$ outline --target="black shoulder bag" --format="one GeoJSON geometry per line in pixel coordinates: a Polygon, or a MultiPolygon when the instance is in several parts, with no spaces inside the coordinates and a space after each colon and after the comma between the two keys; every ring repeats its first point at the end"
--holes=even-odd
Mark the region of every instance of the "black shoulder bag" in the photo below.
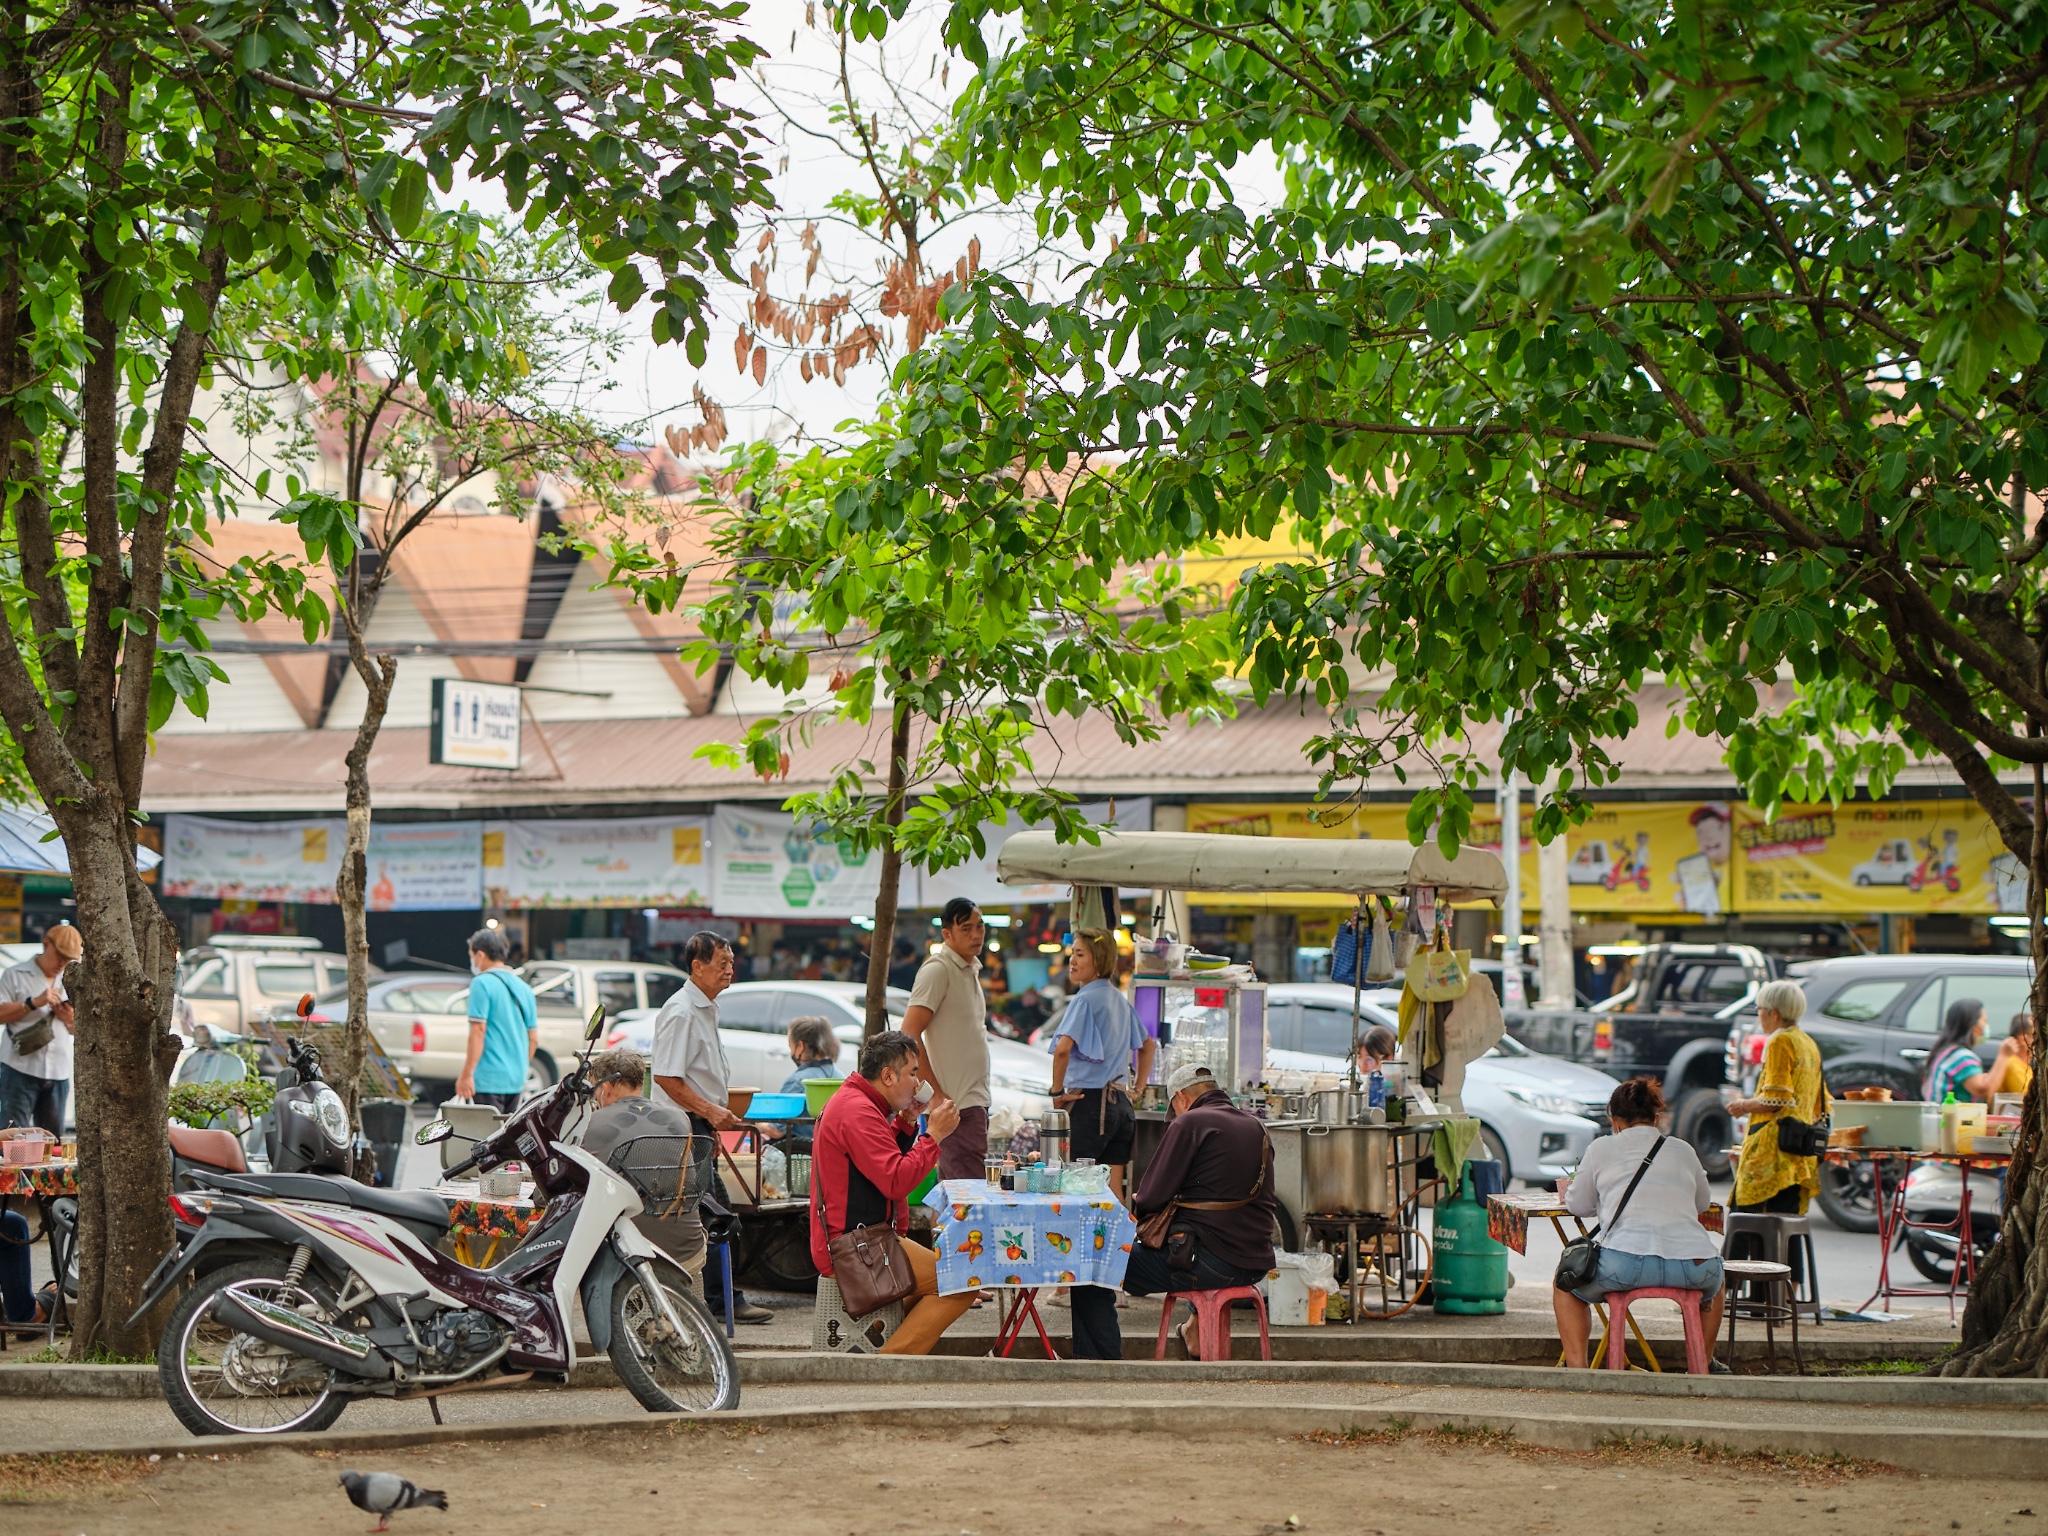
{"type": "MultiPolygon", "coordinates": [[[[1555,1284],[1560,1289],[1574,1291],[1591,1283],[1596,1272],[1601,1250],[1596,1238],[1600,1229],[1596,1227],[1592,1231],[1573,1238],[1565,1244],[1556,1269],[1555,1284]]],[[[1615,1211],[1614,1220],[1619,1221],[1637,1187],[1661,1148],[1666,1137],[1660,1134],[1640,1164],[1615,1211]]]]}

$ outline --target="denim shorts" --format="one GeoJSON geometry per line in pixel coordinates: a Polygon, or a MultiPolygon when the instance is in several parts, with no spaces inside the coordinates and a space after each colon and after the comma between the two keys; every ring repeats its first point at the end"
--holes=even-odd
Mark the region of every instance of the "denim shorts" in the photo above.
{"type": "Polygon", "coordinates": [[[1722,1258],[1684,1259],[1635,1254],[1603,1247],[1592,1282],[1572,1292],[1578,1299],[1593,1304],[1610,1292],[1650,1288],[1697,1289],[1709,1298],[1719,1292],[1723,1283],[1722,1258]]]}

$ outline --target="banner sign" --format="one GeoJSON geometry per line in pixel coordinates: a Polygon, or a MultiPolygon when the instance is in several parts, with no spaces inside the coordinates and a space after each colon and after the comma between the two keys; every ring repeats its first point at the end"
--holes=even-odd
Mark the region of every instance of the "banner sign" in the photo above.
{"type": "Polygon", "coordinates": [[[491,904],[511,908],[552,907],[636,907],[701,908],[709,904],[708,819],[701,817],[492,822],[483,828],[481,865],[486,896],[491,904]]]}
{"type": "Polygon", "coordinates": [[[880,853],[857,853],[827,832],[800,825],[792,815],[737,805],[721,805],[714,808],[712,844],[715,851],[712,910],[721,916],[753,918],[843,918],[872,915],[880,885],[880,853]]]}
{"type": "MultiPolygon", "coordinates": [[[[941,871],[918,871],[918,900],[904,905],[937,910],[956,897],[964,897],[986,908],[1067,901],[1071,886],[1050,884],[1006,885],[997,880],[997,858],[1003,845],[1020,831],[1041,829],[1043,824],[1024,825],[1014,822],[999,826],[986,822],[982,828],[986,854],[941,871]]],[[[1152,803],[1149,796],[1081,804],[1077,808],[1085,821],[1095,825],[1129,831],[1150,831],[1152,826],[1152,803]]]]}
{"type": "MultiPolygon", "coordinates": [[[[476,910],[482,906],[481,849],[483,825],[478,821],[385,824],[373,821],[367,853],[368,909],[378,911],[431,911],[476,910]]],[[[343,836],[338,823],[335,838],[343,836]]]]}
{"type": "Polygon", "coordinates": [[[175,813],[167,816],[162,889],[164,895],[270,902],[333,903],[343,841],[343,821],[333,818],[264,822],[242,822],[175,813]]]}
{"type": "Polygon", "coordinates": [[[1782,807],[1771,821],[1744,805],[1736,828],[1740,910],[1756,912],[1883,913],[1971,913],[2024,912],[2025,868],[2007,852],[1983,810],[1971,800],[1941,800],[1782,807]]]}

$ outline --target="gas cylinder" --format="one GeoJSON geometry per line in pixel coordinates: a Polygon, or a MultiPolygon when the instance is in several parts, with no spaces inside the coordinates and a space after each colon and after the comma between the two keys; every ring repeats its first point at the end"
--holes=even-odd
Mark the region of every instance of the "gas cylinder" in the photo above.
{"type": "Polygon", "coordinates": [[[1452,1199],[1438,1203],[1434,1211],[1433,1236],[1434,1268],[1431,1283],[1435,1312],[1462,1315],[1504,1314],[1508,1282],[1508,1249],[1488,1236],[1486,1209],[1473,1193],[1473,1170],[1469,1164],[1463,1169],[1458,1192],[1452,1199]]]}

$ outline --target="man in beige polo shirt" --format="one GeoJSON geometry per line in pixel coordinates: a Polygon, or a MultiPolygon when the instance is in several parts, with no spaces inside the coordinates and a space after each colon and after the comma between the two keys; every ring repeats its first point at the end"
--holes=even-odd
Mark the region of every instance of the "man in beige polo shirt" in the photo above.
{"type": "Polygon", "coordinates": [[[986,1024],[986,1003],[979,977],[986,926],[976,905],[963,897],[948,901],[941,914],[941,948],[919,968],[902,1027],[919,1049],[919,1076],[960,1109],[959,1125],[940,1145],[940,1178],[983,1178],[986,1170],[990,1062],[986,1024]]]}

